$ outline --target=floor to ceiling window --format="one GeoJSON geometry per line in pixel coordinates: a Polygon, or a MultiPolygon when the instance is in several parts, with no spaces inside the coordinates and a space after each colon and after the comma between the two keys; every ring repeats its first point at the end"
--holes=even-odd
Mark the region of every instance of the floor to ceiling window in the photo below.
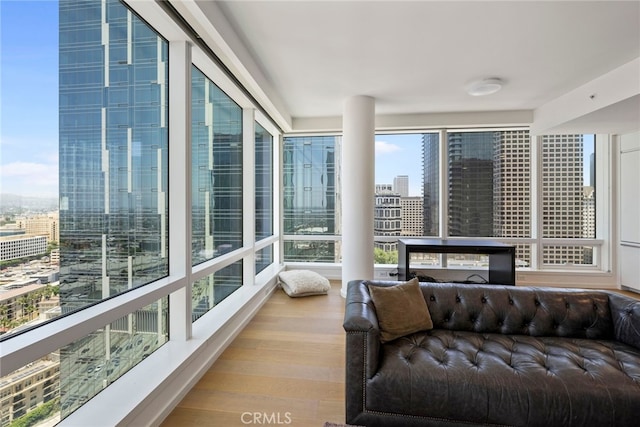
{"type": "MultiPolygon", "coordinates": [[[[3,73],[3,83],[31,85],[40,71],[43,83],[56,74],[60,82],[47,83],[56,102],[39,100],[58,126],[49,131],[49,138],[59,142],[59,198],[55,188],[50,214],[16,216],[16,229],[46,229],[47,236],[25,239],[25,250],[10,250],[15,269],[37,277],[27,282],[3,279],[0,285],[0,340],[3,345],[0,384],[0,426],[16,421],[30,426],[47,419],[51,423],[77,416],[100,393],[129,380],[140,383],[136,376],[149,360],[173,345],[172,361],[192,342],[189,330],[217,334],[212,324],[231,317],[257,292],[273,282],[279,265],[277,208],[280,195],[274,139],[281,137],[277,128],[250,98],[194,41],[196,36],[184,32],[156,2],[125,2],[117,0],[64,0],[43,3],[43,13],[31,2],[19,12],[18,1],[3,18],[9,15],[14,23],[36,21],[39,27],[52,29],[51,43],[27,44],[28,30],[19,38],[3,39],[3,50],[38,56],[38,66],[31,64],[20,73],[3,73]],[[190,87],[182,106],[175,95],[169,103],[171,87],[190,87]],[[188,77],[169,72],[172,63],[191,71],[188,77]],[[179,112],[187,111],[192,123],[178,122],[179,112]],[[48,57],[60,58],[49,70],[43,66],[48,57]],[[184,54],[176,54],[175,43],[188,46],[184,54]],[[174,162],[179,157],[191,160],[191,166],[174,162]],[[215,310],[219,304],[234,299],[223,311],[215,310]],[[184,127],[184,135],[171,134],[172,129],[184,127]],[[256,198],[247,210],[246,197],[256,198]],[[46,272],[39,270],[46,254],[46,272]],[[246,292],[235,292],[242,287],[256,288],[246,292]]],[[[33,121],[34,110],[18,108],[19,98],[7,97],[16,119],[33,121]]],[[[171,374],[170,366],[157,367],[154,379],[171,374]]],[[[36,127],[22,126],[20,138],[26,140],[36,127]]],[[[34,187],[15,188],[25,199],[34,187]]],[[[39,181],[48,184],[58,181],[44,176],[44,168],[39,181]]],[[[129,389],[127,394],[133,402],[139,390],[129,389]]],[[[33,146],[33,157],[46,154],[33,146]]],[[[30,152],[27,144],[23,144],[22,153],[30,152]]]]}

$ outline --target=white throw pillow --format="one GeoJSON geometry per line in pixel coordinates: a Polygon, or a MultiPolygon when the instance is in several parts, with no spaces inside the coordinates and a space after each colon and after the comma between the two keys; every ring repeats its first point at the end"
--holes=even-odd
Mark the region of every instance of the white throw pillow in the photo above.
{"type": "Polygon", "coordinates": [[[327,294],[331,286],[329,280],[317,273],[307,270],[291,270],[287,271],[284,271],[279,274],[280,284],[285,293],[291,297],[299,297],[313,295],[322,295],[327,294]]]}

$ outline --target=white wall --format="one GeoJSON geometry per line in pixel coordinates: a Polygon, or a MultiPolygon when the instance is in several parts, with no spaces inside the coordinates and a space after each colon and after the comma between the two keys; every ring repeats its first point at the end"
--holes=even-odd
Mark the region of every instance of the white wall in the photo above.
{"type": "Polygon", "coordinates": [[[619,234],[620,238],[619,257],[620,285],[626,287],[640,291],[640,132],[622,135],[620,139],[619,178],[620,185],[619,210],[620,214],[619,221],[620,227],[619,234]]]}

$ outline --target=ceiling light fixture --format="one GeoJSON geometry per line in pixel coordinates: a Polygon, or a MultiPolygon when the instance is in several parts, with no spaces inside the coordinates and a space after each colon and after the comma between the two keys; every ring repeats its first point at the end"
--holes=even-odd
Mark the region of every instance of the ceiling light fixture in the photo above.
{"type": "Polygon", "coordinates": [[[467,94],[474,96],[482,96],[492,94],[498,92],[502,87],[504,82],[499,78],[489,78],[481,80],[472,83],[467,89],[467,94]]]}

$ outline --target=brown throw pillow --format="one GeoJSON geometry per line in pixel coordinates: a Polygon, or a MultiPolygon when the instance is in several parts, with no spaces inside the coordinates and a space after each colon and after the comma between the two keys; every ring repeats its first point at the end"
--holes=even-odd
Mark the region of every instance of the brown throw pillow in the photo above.
{"type": "Polygon", "coordinates": [[[375,307],[380,330],[380,338],[382,343],[388,342],[400,337],[419,331],[429,330],[433,328],[433,323],[426,302],[420,289],[418,279],[415,278],[407,282],[388,287],[368,285],[369,291],[375,307]]]}

